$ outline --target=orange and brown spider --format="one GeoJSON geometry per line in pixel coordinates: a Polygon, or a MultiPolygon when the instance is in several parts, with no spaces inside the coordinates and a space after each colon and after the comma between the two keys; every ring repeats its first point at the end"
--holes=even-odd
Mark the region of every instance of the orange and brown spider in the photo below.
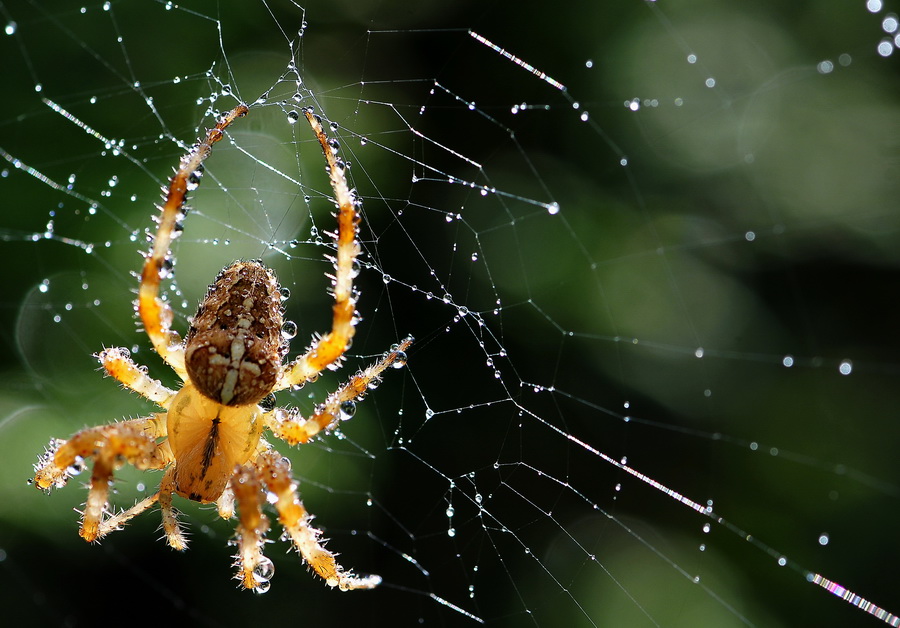
{"type": "Polygon", "coordinates": [[[94,462],[79,534],[87,541],[96,541],[159,501],[167,544],[176,549],[185,549],[186,541],[172,504],[174,494],[203,503],[215,503],[222,518],[231,518],[238,507],[236,577],[244,587],[260,592],[267,590],[274,567],[261,551],[269,524],[262,508],[268,494],[273,502],[281,525],[307,564],[331,586],[344,590],[372,588],[382,580],[378,575],[357,576],[338,565],[333,554],[323,547],[320,531],[310,525],[310,517],[299,498],[289,463],[262,436],[264,429],[295,446],[336,428],[342,418],[352,416],[355,405],[386,368],[403,366],[412,338],[407,338],[330,394],[308,419],[294,409],[273,408],[266,401],[273,392],[310,383],[326,368],[338,368],[355,332],[354,261],[359,253],[357,201],[318,118],[310,108],[302,110],[323,149],[338,210],[332,331],[314,340],[305,353],[286,365],[282,362],[289,349],[283,333],[282,295],[274,273],[257,261],[237,261],[220,273],[199,306],[184,341],[171,327],[174,312],[159,295],[161,277],[169,271],[171,240],[180,233],[187,194],[198,186],[204,161],[230,124],[249,112],[240,104],[218,121],[181,161],[165,194],[157,232],[141,273],[137,310],[154,349],[184,382],[177,392],[148,376],[123,348],[106,349],[97,355],[106,372],[125,386],[159,405],[164,411],[145,417],[84,429],[65,441],[54,439],[36,466],[35,485],[44,490],[62,486],[83,469],[88,458],[94,462]],[[142,470],[165,470],[157,493],[114,515],[107,508],[113,472],[127,462],[142,470]]]}

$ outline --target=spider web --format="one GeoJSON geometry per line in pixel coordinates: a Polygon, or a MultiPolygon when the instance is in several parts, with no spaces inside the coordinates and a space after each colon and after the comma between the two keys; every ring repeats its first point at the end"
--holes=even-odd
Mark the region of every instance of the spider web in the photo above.
{"type": "MultiPolygon", "coordinates": [[[[462,2],[362,9],[353,4],[112,2],[83,5],[48,1],[1,3],[4,100],[0,129],[4,281],[0,541],[0,600],[24,623],[79,625],[142,612],[214,626],[245,621],[468,625],[900,625],[894,567],[898,562],[897,399],[898,127],[895,5],[873,1],[845,6],[770,3],[739,8],[710,2],[685,5],[621,0],[592,7],[462,2]],[[299,326],[292,354],[331,323],[327,278],[333,204],[318,145],[297,112],[309,105],[326,118],[363,204],[360,323],[346,367],[277,400],[308,411],[350,373],[408,334],[416,336],[406,369],[390,372],[337,434],[300,448],[277,447],[292,459],[304,501],[346,567],[385,578],[376,592],[343,594],[324,588],[271,531],[275,578],[265,596],[238,591],[230,579],[233,525],[208,508],[179,501],[192,534],[190,551],[178,555],[160,543],[156,513],[145,514],[95,547],[76,537],[76,509],[86,495],[76,482],[46,499],[24,482],[48,438],[154,409],[98,375],[92,352],[121,345],[167,384],[176,383],[133,322],[132,299],[159,192],[180,157],[217,116],[242,101],[251,109],[215,148],[177,246],[174,277],[162,285],[182,330],[216,271],[237,258],[263,258],[290,292],[287,316],[299,326]]],[[[160,477],[122,469],[114,498],[120,507],[154,491],[160,477]]]]}

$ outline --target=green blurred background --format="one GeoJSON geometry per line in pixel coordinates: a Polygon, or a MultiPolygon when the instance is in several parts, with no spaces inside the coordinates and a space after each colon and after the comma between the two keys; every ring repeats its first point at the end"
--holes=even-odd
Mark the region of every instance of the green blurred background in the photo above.
{"type": "MultiPolygon", "coordinates": [[[[817,571],[896,613],[900,606],[893,570],[898,552],[897,298],[900,148],[897,59],[877,53],[895,4],[873,12],[862,3],[616,2],[601,3],[419,2],[272,4],[120,2],[75,6],[66,2],[5,2],[0,9],[12,35],[0,36],[3,85],[0,250],[7,271],[0,306],[0,460],[0,601],[16,626],[164,621],[216,626],[253,622],[472,625],[472,620],[433,599],[436,595],[495,625],[877,625],[878,621],[805,581],[805,570],[817,571]],[[48,438],[153,408],[99,376],[92,354],[104,346],[127,346],[157,376],[174,383],[135,328],[130,305],[152,203],[177,160],[205,124],[209,93],[224,90],[204,73],[211,72],[249,102],[274,85],[270,99],[232,129],[238,147],[218,145],[177,251],[177,290],[169,292],[182,325],[217,270],[237,257],[266,259],[293,294],[287,313],[301,326],[296,345],[329,324],[322,254],[310,229],[330,230],[327,181],[307,129],[288,125],[279,101],[299,89],[335,123],[366,211],[360,333],[353,346],[355,368],[410,332],[418,339],[407,370],[392,373],[337,438],[290,453],[307,502],[347,566],[383,574],[386,585],[372,594],[326,591],[279,542],[267,549],[277,568],[271,591],[261,597],[236,590],[230,576],[230,527],[208,509],[181,502],[192,533],[191,551],[177,555],[159,542],[157,513],[146,514],[94,547],[77,539],[80,478],[48,499],[24,483],[48,438]],[[705,505],[753,537],[753,541],[707,520],[563,436],[571,436],[705,505]],[[564,94],[467,36],[473,30],[568,86],[564,94]],[[303,86],[279,80],[304,19],[309,26],[295,51],[303,86]],[[105,137],[101,141],[41,103],[42,96],[58,103],[105,137]],[[17,158],[74,195],[12,167],[17,158]],[[449,176],[506,194],[446,182],[449,176]]],[[[118,504],[152,491],[159,476],[121,472],[118,504]]],[[[328,375],[317,390],[278,398],[306,409],[339,377],[328,375]]]]}

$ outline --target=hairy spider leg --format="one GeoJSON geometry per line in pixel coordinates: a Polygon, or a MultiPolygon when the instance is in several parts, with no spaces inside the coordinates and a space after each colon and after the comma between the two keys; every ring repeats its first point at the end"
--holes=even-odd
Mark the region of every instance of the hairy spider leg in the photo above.
{"type": "Polygon", "coordinates": [[[310,524],[310,517],[299,498],[297,491],[297,483],[292,477],[289,461],[272,449],[262,453],[255,461],[255,469],[268,492],[274,495],[276,509],[278,513],[280,523],[307,564],[331,587],[337,587],[342,590],[365,589],[375,588],[381,581],[381,577],[376,575],[358,576],[349,571],[345,571],[336,561],[335,555],[324,548],[321,539],[321,532],[310,524]]]}
{"type": "Polygon", "coordinates": [[[263,486],[256,469],[249,466],[239,466],[231,479],[230,485],[239,509],[239,524],[236,529],[238,551],[233,565],[239,568],[236,577],[244,588],[258,590],[263,587],[267,587],[273,569],[271,561],[263,555],[262,548],[265,541],[265,534],[269,528],[269,522],[262,510],[264,502],[263,495],[263,486]]]}
{"type": "Polygon", "coordinates": [[[212,151],[212,146],[224,136],[224,130],[236,120],[248,113],[248,106],[241,104],[222,117],[213,128],[208,130],[206,135],[182,160],[170,182],[161,211],[159,223],[150,254],[146,258],[141,275],[138,299],[138,310],[146,332],[155,350],[163,359],[184,381],[187,377],[184,362],[184,351],[179,334],[171,329],[173,313],[169,305],[159,297],[160,280],[168,270],[171,240],[180,233],[187,194],[198,186],[202,173],[203,163],[212,151]]]}
{"type": "Polygon", "coordinates": [[[313,342],[306,352],[284,368],[280,379],[275,387],[275,391],[303,384],[329,366],[337,363],[347,350],[355,331],[356,314],[352,280],[354,263],[360,251],[357,235],[360,218],[357,208],[357,201],[348,186],[344,171],[346,166],[335,158],[337,144],[329,140],[322,127],[320,118],[312,112],[310,107],[302,110],[321,145],[327,164],[330,181],[338,207],[337,220],[335,271],[333,282],[334,300],[332,330],[313,342]]]}
{"type": "Polygon", "coordinates": [[[167,409],[176,392],[166,387],[158,380],[152,378],[147,375],[145,368],[138,365],[130,358],[126,350],[119,348],[109,348],[96,355],[108,375],[114,378],[127,388],[156,403],[163,408],[167,409]]]}
{"type": "Polygon", "coordinates": [[[168,448],[158,446],[156,440],[165,434],[165,414],[156,414],[152,416],[82,430],[67,441],[55,441],[36,466],[34,481],[38,488],[46,490],[63,485],[83,468],[84,460],[93,457],[93,467],[88,496],[82,518],[79,535],[87,541],[95,541],[119,525],[106,526],[103,517],[107,509],[109,489],[113,472],[127,462],[141,470],[162,469],[172,461],[168,448]]]}
{"type": "Polygon", "coordinates": [[[172,503],[176,487],[174,476],[176,467],[170,466],[166,470],[160,483],[160,488],[157,494],[161,510],[163,529],[168,545],[174,549],[181,551],[187,549],[187,541],[180,523],[177,517],[177,512],[172,503]]]}
{"type": "Polygon", "coordinates": [[[313,416],[308,419],[303,418],[297,409],[276,408],[263,415],[268,429],[277,437],[293,445],[307,442],[321,432],[329,432],[339,425],[341,418],[352,416],[356,401],[361,400],[369,388],[376,386],[383,371],[392,366],[402,366],[406,360],[405,352],[413,342],[411,335],[387,352],[381,359],[355,375],[327,397],[325,402],[317,407],[313,416]]]}

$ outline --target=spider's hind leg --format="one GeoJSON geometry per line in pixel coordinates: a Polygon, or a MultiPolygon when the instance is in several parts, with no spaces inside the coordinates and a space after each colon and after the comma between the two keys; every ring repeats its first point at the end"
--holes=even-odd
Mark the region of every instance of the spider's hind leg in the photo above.
{"type": "Polygon", "coordinates": [[[273,495],[280,522],[289,537],[308,565],[331,587],[337,587],[341,590],[370,589],[381,583],[381,577],[377,575],[357,576],[349,571],[345,571],[336,561],[336,556],[322,545],[321,532],[310,524],[311,518],[299,499],[296,483],[292,477],[289,462],[272,449],[261,454],[256,462],[261,477],[269,493],[273,495]]]}
{"type": "Polygon", "coordinates": [[[262,548],[265,541],[265,534],[269,528],[269,522],[262,509],[264,503],[263,486],[256,468],[248,465],[238,467],[231,479],[230,488],[239,510],[239,524],[236,531],[238,551],[235,557],[235,566],[239,568],[236,577],[243,587],[260,593],[267,590],[274,568],[272,561],[263,555],[262,548]]]}

